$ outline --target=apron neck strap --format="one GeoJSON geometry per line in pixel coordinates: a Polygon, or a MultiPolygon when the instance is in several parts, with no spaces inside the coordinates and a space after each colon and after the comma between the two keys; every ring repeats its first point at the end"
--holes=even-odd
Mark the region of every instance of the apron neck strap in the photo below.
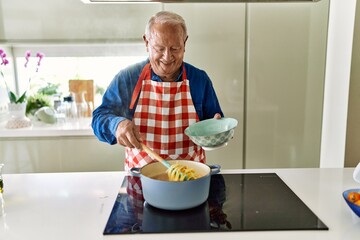
{"type": "MultiPolygon", "coordinates": [[[[130,105],[129,107],[131,111],[133,109],[138,96],[141,90],[142,85],[142,81],[146,79],[151,79],[151,67],[150,63],[147,63],[142,70],[142,71],[138,79],[138,81],[133,92],[130,105]]],[[[182,80],[186,80],[187,78],[184,63],[182,65],[182,80]]]]}

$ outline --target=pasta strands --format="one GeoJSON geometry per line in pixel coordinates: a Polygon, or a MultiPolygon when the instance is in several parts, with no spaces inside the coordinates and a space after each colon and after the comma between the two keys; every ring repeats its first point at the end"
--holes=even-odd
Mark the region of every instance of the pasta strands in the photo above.
{"type": "Polygon", "coordinates": [[[167,171],[168,176],[170,181],[181,181],[194,180],[198,178],[198,176],[195,172],[195,170],[186,166],[181,165],[178,163],[176,163],[172,165],[171,166],[167,171]]]}

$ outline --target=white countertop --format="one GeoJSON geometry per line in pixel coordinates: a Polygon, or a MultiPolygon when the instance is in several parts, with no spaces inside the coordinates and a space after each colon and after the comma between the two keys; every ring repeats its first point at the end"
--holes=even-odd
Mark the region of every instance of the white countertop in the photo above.
{"type": "Polygon", "coordinates": [[[4,213],[0,218],[0,240],[6,240],[58,240],[97,240],[104,239],[108,240],[117,239],[167,239],[179,240],[188,239],[239,239],[254,240],[258,239],[295,240],[319,239],[336,240],[359,239],[360,233],[360,218],[353,214],[343,199],[342,194],[345,189],[360,187],[352,178],[353,169],[270,169],[266,170],[226,170],[221,173],[276,172],[283,180],[321,220],[329,227],[329,231],[270,231],[207,233],[163,234],[107,235],[102,234],[111,211],[124,176],[124,172],[65,173],[15,174],[4,175],[4,213]]]}
{"type": "Polygon", "coordinates": [[[49,124],[34,120],[32,120],[32,125],[31,127],[15,129],[9,129],[5,128],[6,121],[0,123],[0,138],[27,137],[48,137],[71,136],[94,136],[93,131],[91,127],[91,118],[83,118],[81,119],[69,119],[61,123],[49,124]]]}

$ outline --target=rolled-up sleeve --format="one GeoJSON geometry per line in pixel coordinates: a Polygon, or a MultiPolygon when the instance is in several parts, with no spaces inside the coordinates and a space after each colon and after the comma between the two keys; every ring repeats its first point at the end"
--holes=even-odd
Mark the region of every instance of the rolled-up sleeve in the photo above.
{"type": "Polygon", "coordinates": [[[132,120],[134,113],[134,109],[129,109],[132,94],[136,84],[142,68],[146,62],[142,62],[121,71],[115,76],[104,94],[101,105],[93,111],[92,124],[93,131],[96,137],[101,141],[111,144],[117,144],[116,136],[116,132],[118,124],[125,119],[132,120]]]}

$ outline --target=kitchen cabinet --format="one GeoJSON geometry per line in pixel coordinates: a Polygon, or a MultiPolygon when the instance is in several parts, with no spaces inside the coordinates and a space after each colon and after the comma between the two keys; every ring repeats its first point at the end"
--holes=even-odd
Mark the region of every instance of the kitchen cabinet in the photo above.
{"type": "Polygon", "coordinates": [[[33,41],[38,42],[62,42],[69,43],[73,42],[77,43],[82,42],[98,42],[101,40],[110,40],[110,42],[120,41],[126,39],[138,39],[142,36],[144,29],[144,24],[153,12],[161,10],[161,4],[127,4],[123,5],[111,4],[90,5],[84,4],[79,0],[57,0],[47,3],[40,0],[34,0],[30,6],[23,5],[23,0],[2,0],[0,4],[0,9],[1,13],[0,18],[0,42],[5,40],[25,42],[33,41]]]}
{"type": "Polygon", "coordinates": [[[106,171],[123,170],[124,152],[122,147],[112,147],[104,143],[100,142],[93,136],[65,136],[61,137],[38,137],[10,138],[0,139],[0,149],[2,161],[5,165],[3,169],[5,173],[30,173],[53,172],[93,171],[106,171]]]}
{"type": "MultiPolygon", "coordinates": [[[[73,136],[68,136],[12,137],[0,137],[0,162],[5,164],[3,169],[4,173],[34,173],[57,172],[72,172],[76,171],[80,172],[89,171],[119,171],[124,170],[124,162],[125,154],[124,147],[117,145],[111,145],[99,141],[96,137],[91,135],[85,136],[73,136]]],[[[241,163],[241,156],[235,156],[225,162],[220,154],[226,152],[226,148],[211,154],[212,158],[207,162],[210,164],[219,164],[225,169],[233,169],[233,162],[241,163]]],[[[237,143],[233,142],[228,145],[231,146],[237,143]]]]}
{"type": "Polygon", "coordinates": [[[316,3],[278,4],[251,3],[247,4],[165,4],[165,9],[179,12],[188,23],[189,39],[187,43],[186,60],[201,68],[206,69],[214,83],[215,88],[226,116],[238,118],[239,122],[234,138],[229,146],[217,151],[207,152],[209,161],[216,161],[238,168],[304,167],[319,167],[324,83],[329,1],[324,0],[316,3]]]}
{"type": "Polygon", "coordinates": [[[246,139],[245,168],[273,167],[319,167],[323,107],[325,75],[325,67],[329,1],[322,1],[315,4],[262,5],[258,4],[249,4],[248,19],[248,73],[246,81],[247,87],[246,139]]]}
{"type": "Polygon", "coordinates": [[[32,128],[17,129],[13,130],[5,129],[2,123],[0,126],[0,162],[5,164],[3,169],[4,173],[30,173],[53,172],[96,171],[106,171],[123,170],[124,148],[119,146],[111,146],[105,143],[98,141],[93,134],[90,125],[90,119],[85,119],[78,121],[74,121],[61,124],[50,125],[37,122],[32,128]]]}

